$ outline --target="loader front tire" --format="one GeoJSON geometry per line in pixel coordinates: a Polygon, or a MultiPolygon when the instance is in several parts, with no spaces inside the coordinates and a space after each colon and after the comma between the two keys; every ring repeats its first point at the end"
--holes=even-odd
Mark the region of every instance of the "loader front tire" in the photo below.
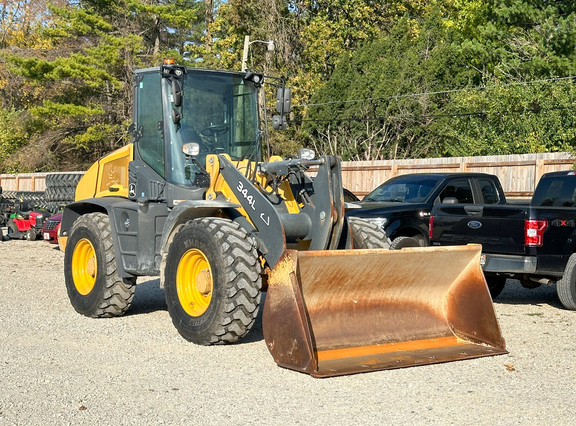
{"type": "Polygon", "coordinates": [[[389,249],[391,243],[384,230],[377,225],[373,223],[363,219],[355,217],[349,217],[348,221],[351,229],[353,245],[355,249],[369,249],[382,248],[389,249]]]}
{"type": "Polygon", "coordinates": [[[178,331],[186,340],[202,345],[226,344],[236,342],[248,333],[254,324],[258,312],[261,295],[261,267],[256,249],[245,230],[236,223],[227,219],[219,218],[199,218],[187,222],[176,232],[163,261],[163,277],[167,306],[174,325],[178,331]]]}
{"type": "Polygon", "coordinates": [[[558,296],[564,308],[571,310],[576,310],[576,253],[570,256],[566,265],[563,277],[556,283],[558,296]]]}
{"type": "Polygon", "coordinates": [[[64,261],[65,281],[69,298],[74,309],[81,314],[91,317],[111,317],[123,315],[131,304],[134,294],[136,282],[136,278],[122,278],[118,277],[109,217],[102,213],[91,213],[82,216],[76,220],[71,229],[66,247],[64,261]]]}

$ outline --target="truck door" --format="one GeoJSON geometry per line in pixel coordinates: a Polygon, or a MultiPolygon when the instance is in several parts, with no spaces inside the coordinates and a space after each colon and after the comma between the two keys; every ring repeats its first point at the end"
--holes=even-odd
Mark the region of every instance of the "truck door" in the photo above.
{"type": "MultiPolygon", "coordinates": [[[[436,208],[442,213],[434,218],[434,239],[442,244],[462,244],[473,243],[482,244],[484,253],[496,249],[500,253],[507,253],[512,254],[523,253],[524,223],[526,208],[521,206],[515,207],[502,204],[498,191],[493,181],[487,178],[480,178],[472,181],[467,180],[471,192],[474,196],[473,201],[463,202],[459,199],[457,203],[450,199],[442,198],[443,203],[436,208]]],[[[458,182],[459,187],[463,186],[463,182],[458,182]]]]}

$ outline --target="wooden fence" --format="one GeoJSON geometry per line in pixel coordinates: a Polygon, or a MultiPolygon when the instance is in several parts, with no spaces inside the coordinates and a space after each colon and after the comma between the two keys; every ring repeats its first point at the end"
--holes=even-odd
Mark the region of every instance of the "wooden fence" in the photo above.
{"type": "MultiPolygon", "coordinates": [[[[344,187],[350,190],[360,197],[365,195],[389,178],[402,174],[437,172],[483,172],[497,175],[500,180],[507,195],[512,198],[526,198],[530,197],[541,175],[547,172],[571,169],[575,161],[569,153],[543,153],[535,154],[472,157],[457,157],[371,161],[343,162],[342,166],[344,187]]],[[[46,173],[24,173],[15,175],[5,174],[0,174],[0,185],[6,191],[36,191],[41,192],[45,190],[45,179],[46,173]]]]}
{"type": "Polygon", "coordinates": [[[544,173],[571,169],[575,161],[569,153],[544,153],[536,154],[466,157],[435,158],[396,160],[342,162],[343,186],[360,197],[365,195],[385,181],[395,176],[403,174],[439,172],[480,172],[493,174],[498,176],[507,195],[511,198],[529,198],[532,194],[539,179],[544,173]]]}
{"type": "MultiPolygon", "coordinates": [[[[45,178],[48,173],[21,173],[19,174],[0,174],[0,187],[2,187],[3,191],[15,191],[38,192],[44,192],[46,189],[45,178]]],[[[67,172],[70,173],[85,173],[83,172],[67,172]]]]}

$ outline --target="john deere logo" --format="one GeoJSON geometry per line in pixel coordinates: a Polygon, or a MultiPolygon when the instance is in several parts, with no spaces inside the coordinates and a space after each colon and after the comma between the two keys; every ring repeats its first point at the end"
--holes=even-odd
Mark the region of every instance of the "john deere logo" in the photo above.
{"type": "Polygon", "coordinates": [[[482,225],[482,223],[478,221],[471,221],[467,224],[469,228],[473,229],[477,229],[481,227],[482,225]]]}

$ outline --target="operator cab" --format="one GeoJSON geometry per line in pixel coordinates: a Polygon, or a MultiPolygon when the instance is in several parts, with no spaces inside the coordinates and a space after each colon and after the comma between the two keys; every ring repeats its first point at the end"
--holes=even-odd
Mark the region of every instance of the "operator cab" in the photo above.
{"type": "MultiPolygon", "coordinates": [[[[210,154],[227,154],[234,160],[262,161],[262,133],[259,126],[258,103],[258,90],[261,86],[263,77],[257,74],[208,70],[167,64],[160,67],[136,71],[133,139],[135,143],[135,160],[145,162],[158,176],[154,180],[166,183],[168,191],[148,199],[166,198],[170,206],[174,199],[199,199],[195,193],[186,195],[183,191],[203,191],[209,184],[209,178],[206,172],[206,156],[210,154]]],[[[135,199],[147,190],[140,187],[135,193],[135,199]]],[[[148,174],[146,167],[142,167],[141,171],[148,174]]]]}

